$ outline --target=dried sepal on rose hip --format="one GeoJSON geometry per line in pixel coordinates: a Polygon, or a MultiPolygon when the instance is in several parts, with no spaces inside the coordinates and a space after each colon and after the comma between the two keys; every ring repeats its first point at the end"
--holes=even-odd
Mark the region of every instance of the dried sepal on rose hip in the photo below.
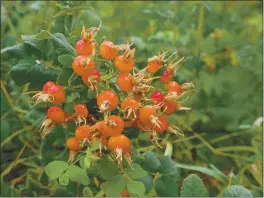
{"type": "Polygon", "coordinates": [[[166,52],[162,53],[162,54],[160,53],[159,55],[155,56],[154,56],[148,59],[147,70],[149,72],[152,74],[155,74],[163,65],[165,61],[164,59],[166,55],[166,52]]]}
{"type": "Polygon", "coordinates": [[[72,65],[73,70],[78,76],[82,76],[92,74],[94,70],[95,66],[94,60],[91,57],[80,55],[73,60],[72,65]]]}
{"type": "Polygon", "coordinates": [[[69,163],[73,162],[74,158],[75,158],[76,152],[81,151],[82,149],[81,144],[80,146],[80,141],[79,139],[75,137],[70,137],[72,138],[68,138],[66,142],[66,146],[70,151],[70,153],[68,161],[69,163]]]}
{"type": "Polygon", "coordinates": [[[131,153],[130,155],[132,145],[131,140],[126,136],[122,134],[119,135],[110,137],[108,141],[108,146],[111,151],[114,152],[115,156],[115,160],[117,160],[119,166],[120,165],[124,157],[130,165],[132,161],[131,158],[131,153]]]}
{"type": "Polygon", "coordinates": [[[132,120],[138,117],[138,111],[140,107],[140,102],[137,101],[137,100],[130,98],[126,98],[126,100],[125,98],[121,104],[121,108],[123,112],[124,116],[124,118],[128,119],[132,119],[132,120]]]}
{"type": "Polygon", "coordinates": [[[134,59],[135,48],[132,49],[132,50],[129,48],[127,48],[123,54],[118,56],[114,59],[114,65],[120,72],[121,73],[128,73],[132,71],[134,67],[134,62],[133,57],[134,59]]]}
{"type": "Polygon", "coordinates": [[[73,107],[75,111],[75,113],[67,117],[66,120],[67,122],[71,121],[75,121],[76,126],[77,125],[86,124],[87,120],[86,120],[89,114],[88,110],[86,106],[82,104],[76,104],[78,105],[74,105],[74,107],[73,107]]]}
{"type": "Polygon", "coordinates": [[[42,139],[47,135],[49,134],[56,124],[60,123],[64,123],[65,121],[65,114],[63,110],[59,107],[50,107],[48,110],[47,114],[47,118],[45,119],[40,127],[39,131],[41,132],[41,137],[42,139]]]}
{"type": "Polygon", "coordinates": [[[112,111],[116,109],[119,103],[119,101],[118,97],[114,92],[110,91],[102,91],[97,97],[97,105],[101,113],[102,112],[108,112],[112,111]]]}
{"type": "Polygon", "coordinates": [[[124,129],[124,122],[120,116],[112,115],[111,116],[104,118],[106,119],[99,124],[101,125],[99,130],[100,130],[101,135],[106,137],[118,135],[122,133],[124,129]]]}
{"type": "Polygon", "coordinates": [[[100,46],[100,53],[101,57],[105,59],[106,60],[113,60],[117,57],[118,53],[119,50],[123,50],[129,48],[129,44],[127,44],[115,45],[112,41],[108,41],[106,40],[102,42],[100,46]]]}
{"type": "Polygon", "coordinates": [[[79,55],[83,55],[86,56],[90,55],[94,56],[95,54],[95,43],[94,38],[97,34],[100,29],[101,23],[100,24],[98,28],[94,27],[92,27],[88,29],[85,28],[85,26],[83,26],[81,34],[81,39],[78,41],[77,42],[75,46],[76,51],[79,55]]]}
{"type": "Polygon", "coordinates": [[[55,105],[61,104],[65,101],[66,97],[63,87],[55,84],[55,83],[51,81],[47,81],[43,86],[42,91],[34,91],[28,92],[25,94],[33,93],[37,93],[29,100],[36,103],[35,104],[35,105],[43,102],[50,102],[54,104],[55,105]]]}
{"type": "Polygon", "coordinates": [[[100,81],[100,76],[101,78],[100,72],[98,70],[94,69],[92,73],[86,74],[82,76],[82,80],[85,85],[86,83],[86,86],[92,91],[96,91],[97,93],[97,85],[100,81]]]}

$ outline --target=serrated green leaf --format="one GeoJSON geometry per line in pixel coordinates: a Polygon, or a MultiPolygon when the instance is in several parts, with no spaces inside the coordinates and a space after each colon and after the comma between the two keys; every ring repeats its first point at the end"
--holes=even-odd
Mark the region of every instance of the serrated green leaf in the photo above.
{"type": "Polygon", "coordinates": [[[72,63],[75,57],[71,55],[67,54],[62,54],[64,55],[60,55],[58,58],[58,61],[65,67],[73,69],[72,68],[72,63]]]}
{"type": "Polygon", "coordinates": [[[69,183],[69,179],[68,175],[64,173],[65,174],[62,174],[59,178],[59,183],[63,186],[67,186],[69,183]]]}
{"type": "Polygon", "coordinates": [[[247,189],[242,186],[238,185],[233,185],[231,186],[225,190],[224,195],[223,193],[223,197],[252,197],[252,195],[250,191],[250,190],[247,189]]]}
{"type": "Polygon", "coordinates": [[[178,189],[177,182],[177,178],[175,178],[175,176],[162,175],[160,178],[159,177],[155,183],[155,191],[156,191],[158,196],[165,197],[177,197],[178,195],[178,189]]]}
{"type": "Polygon", "coordinates": [[[75,165],[70,165],[68,169],[66,173],[67,173],[69,178],[71,181],[79,183],[84,185],[88,185],[90,182],[89,178],[88,178],[86,170],[81,168],[80,167],[75,165]]]}
{"type": "Polygon", "coordinates": [[[127,184],[127,188],[128,192],[134,195],[140,196],[144,196],[146,191],[145,185],[142,182],[138,181],[131,181],[127,184]]]}
{"type": "Polygon", "coordinates": [[[131,167],[127,168],[126,173],[131,179],[137,179],[143,177],[147,175],[147,173],[144,169],[143,170],[139,164],[132,164],[133,170],[131,167]]]}
{"type": "Polygon", "coordinates": [[[93,193],[89,187],[85,187],[83,190],[83,196],[86,197],[94,197],[93,194],[93,193]]]}
{"type": "Polygon", "coordinates": [[[35,36],[35,39],[39,40],[43,40],[51,38],[51,33],[45,30],[43,30],[35,36]]]}
{"type": "Polygon", "coordinates": [[[161,165],[161,163],[157,156],[156,155],[153,151],[147,151],[145,154],[145,165],[151,169],[149,170],[156,171],[157,171],[161,165]]]}
{"type": "Polygon", "coordinates": [[[54,162],[50,162],[45,168],[45,171],[48,176],[51,180],[57,179],[68,167],[68,164],[66,162],[62,161],[52,161],[54,162]]]}
{"type": "Polygon", "coordinates": [[[124,190],[126,186],[128,181],[127,180],[124,176],[122,176],[118,175],[120,176],[116,176],[112,178],[111,177],[111,181],[106,182],[101,185],[101,187],[105,193],[107,197],[119,197],[120,195],[124,190]]]}
{"type": "Polygon", "coordinates": [[[107,156],[103,156],[103,157],[98,163],[100,167],[100,176],[105,179],[108,180],[115,176],[119,174],[119,170],[115,164],[111,161],[109,160],[107,156]]]}
{"type": "Polygon", "coordinates": [[[191,174],[185,179],[184,180],[181,189],[181,196],[184,197],[209,197],[208,192],[204,185],[202,180],[197,175],[191,174]]]}

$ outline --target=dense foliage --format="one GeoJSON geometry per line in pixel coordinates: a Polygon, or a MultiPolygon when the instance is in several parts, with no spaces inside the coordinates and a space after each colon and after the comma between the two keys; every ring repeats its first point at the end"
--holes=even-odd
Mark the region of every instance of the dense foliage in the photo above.
{"type": "MultiPolygon", "coordinates": [[[[104,1],[95,2],[43,1],[28,2],[16,1],[4,1],[1,5],[1,196],[119,196],[126,189],[132,196],[263,196],[262,129],[262,56],[262,27],[261,2],[194,2],[145,2],[137,1],[132,2],[104,1]],[[101,29],[97,36],[97,42],[102,36],[116,43],[126,43],[128,38],[136,46],[135,63],[139,69],[146,66],[148,58],[159,53],[161,49],[172,53],[176,51],[186,59],[173,79],[181,84],[192,80],[196,91],[185,103],[194,110],[187,112],[177,112],[169,117],[169,121],[183,130],[186,137],[179,138],[170,134],[162,135],[162,149],[151,144],[146,134],[136,130],[124,132],[132,139],[134,146],[133,153],[134,169],[127,168],[124,175],[120,175],[120,171],[114,163],[108,160],[106,155],[93,166],[86,166],[91,162],[90,155],[83,155],[79,161],[74,164],[67,164],[69,153],[65,145],[66,139],[74,134],[75,124],[69,125],[68,128],[57,127],[44,140],[40,140],[37,128],[46,115],[45,105],[32,106],[26,91],[41,90],[44,83],[49,80],[68,87],[66,103],[63,107],[65,111],[72,111],[74,105],[80,102],[85,102],[90,112],[95,112],[96,101],[94,92],[89,91],[80,78],[75,76],[71,67],[72,59],[76,54],[74,46],[80,35],[82,25],[97,27],[102,20],[101,29]]],[[[111,82],[115,81],[109,73],[109,67],[98,59],[95,66],[102,71],[101,79],[111,82]]],[[[156,89],[162,88],[155,84],[156,89]]]]}

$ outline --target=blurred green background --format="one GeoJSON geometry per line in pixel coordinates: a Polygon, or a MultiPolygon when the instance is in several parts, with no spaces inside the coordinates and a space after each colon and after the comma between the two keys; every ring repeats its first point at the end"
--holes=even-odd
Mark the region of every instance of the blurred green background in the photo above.
{"type": "MultiPolygon", "coordinates": [[[[46,140],[41,142],[35,134],[33,129],[43,118],[44,110],[33,108],[29,105],[27,96],[23,95],[28,89],[40,89],[44,81],[56,79],[58,75],[56,69],[42,78],[28,76],[27,79],[14,68],[20,61],[28,57],[35,57],[58,68],[62,67],[56,58],[61,52],[50,48],[48,44],[33,43],[30,37],[20,35],[35,35],[44,30],[54,33],[63,33],[72,47],[79,38],[82,26],[98,26],[102,20],[101,30],[96,38],[98,42],[103,36],[119,45],[129,40],[135,44],[136,50],[135,60],[138,67],[145,67],[148,58],[160,52],[161,49],[171,52],[178,51],[186,60],[173,79],[181,83],[192,81],[197,92],[190,97],[186,105],[194,110],[190,112],[177,113],[168,119],[183,130],[186,137],[196,136],[173,145],[174,150],[173,155],[174,159],[179,162],[203,166],[212,164],[225,173],[234,172],[240,184],[250,189],[255,196],[261,196],[263,183],[262,178],[262,125],[254,121],[262,116],[262,97],[263,93],[262,74],[262,48],[263,36],[261,1],[230,1],[214,2],[180,1],[148,2],[136,1],[132,2],[120,1],[77,2],[65,1],[1,1],[1,8],[1,185],[1,196],[81,196],[80,189],[73,185],[66,189],[53,182],[48,181],[43,172],[43,168],[48,162],[68,155],[64,147],[65,136],[59,137],[52,135],[46,140]]],[[[204,175],[203,179],[212,193],[218,196],[223,187],[216,180],[204,175]]],[[[181,173],[179,181],[191,171],[185,170],[181,173]]],[[[141,146],[143,151],[147,144],[141,146]]],[[[156,153],[163,154],[158,149],[156,153]]]]}

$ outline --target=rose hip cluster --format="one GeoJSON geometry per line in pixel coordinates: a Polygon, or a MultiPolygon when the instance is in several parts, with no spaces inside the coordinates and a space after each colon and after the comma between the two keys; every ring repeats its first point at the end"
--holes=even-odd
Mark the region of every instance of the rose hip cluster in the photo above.
{"type": "MultiPolygon", "coordinates": [[[[85,105],[79,104],[74,106],[75,113],[72,114],[64,112],[62,108],[55,106],[48,108],[47,117],[41,125],[42,132],[41,137],[43,138],[50,133],[53,127],[58,124],[63,124],[73,121],[76,123],[75,137],[67,138],[66,145],[70,151],[70,160],[73,160],[75,153],[84,149],[84,146],[88,146],[95,141],[99,141],[100,145],[106,149],[110,149],[119,165],[124,157],[129,162],[131,162],[131,140],[126,136],[122,134],[125,127],[135,127],[144,132],[148,133],[152,143],[159,146],[158,139],[158,135],[166,132],[170,132],[179,135],[183,135],[180,129],[168,123],[167,116],[172,114],[176,111],[183,110],[189,110],[189,108],[183,107],[183,101],[180,101],[181,97],[191,92],[193,87],[193,83],[185,83],[181,85],[176,82],[171,80],[179,66],[185,59],[176,57],[173,61],[169,61],[172,56],[166,58],[167,53],[163,53],[148,59],[148,63],[145,68],[140,70],[135,67],[134,58],[135,48],[130,49],[131,45],[127,44],[115,45],[113,42],[104,40],[100,45],[99,49],[100,53],[96,55],[96,45],[95,36],[100,28],[94,28],[86,29],[83,27],[81,34],[81,38],[76,44],[75,48],[78,55],[72,62],[73,71],[82,78],[83,83],[92,91],[97,91],[97,101],[98,113],[103,116],[97,121],[89,112],[85,105]],[[118,76],[116,76],[116,84],[124,94],[118,95],[113,89],[103,90],[99,90],[100,78],[100,71],[96,70],[94,59],[95,56],[101,57],[105,62],[112,62],[114,66],[118,71],[118,76]],[[153,80],[160,82],[162,89],[154,91],[153,80]],[[164,73],[160,76],[154,74],[163,67],[165,67],[164,73]],[[91,121],[87,122],[89,116],[94,118],[91,125],[91,121]]],[[[37,103],[42,102],[50,102],[56,105],[62,104],[65,100],[65,94],[62,87],[50,81],[44,84],[42,91],[33,96],[37,103]]]]}

